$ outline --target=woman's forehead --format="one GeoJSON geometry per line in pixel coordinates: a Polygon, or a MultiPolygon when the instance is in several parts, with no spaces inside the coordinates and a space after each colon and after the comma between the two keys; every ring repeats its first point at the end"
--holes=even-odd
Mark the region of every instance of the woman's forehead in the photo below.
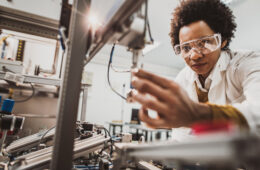
{"type": "Polygon", "coordinates": [[[202,21],[197,21],[185,26],[183,26],[180,30],[179,36],[180,42],[181,43],[186,42],[191,40],[196,39],[207,36],[213,35],[215,32],[210,28],[206,22],[202,21]]]}

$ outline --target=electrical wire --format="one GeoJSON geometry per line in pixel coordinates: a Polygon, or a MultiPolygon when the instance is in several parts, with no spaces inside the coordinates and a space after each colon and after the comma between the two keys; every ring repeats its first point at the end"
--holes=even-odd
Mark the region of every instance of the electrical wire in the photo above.
{"type": "Polygon", "coordinates": [[[123,99],[126,100],[126,97],[125,97],[115,90],[112,86],[110,80],[110,69],[112,62],[113,55],[115,46],[115,45],[114,43],[110,53],[110,57],[107,70],[107,80],[110,87],[113,92],[123,99]]]}
{"type": "Polygon", "coordinates": [[[145,27],[147,27],[149,36],[150,38],[151,43],[153,44],[154,43],[154,39],[153,39],[150,27],[149,19],[148,14],[148,1],[146,0],[145,5],[146,3],[145,16],[145,27]]]}
{"type": "Polygon", "coordinates": [[[150,40],[152,43],[153,44],[154,43],[154,39],[153,39],[150,27],[149,20],[147,17],[147,26],[150,39],[150,40]]]}
{"type": "Polygon", "coordinates": [[[38,143],[38,146],[36,147],[39,147],[41,143],[44,138],[50,131],[56,127],[57,126],[54,126],[52,127],[45,132],[41,137],[38,143]]]}
{"type": "MultiPolygon", "coordinates": [[[[113,150],[113,142],[112,137],[109,131],[107,131],[109,130],[104,127],[101,128],[104,130],[105,130],[105,137],[107,133],[108,134],[110,138],[111,145],[110,150],[110,156],[112,156],[113,150]]],[[[102,150],[101,151],[102,153],[102,150]]]]}
{"type": "Polygon", "coordinates": [[[144,29],[143,34],[145,38],[146,33],[146,29],[148,18],[148,0],[146,0],[145,3],[145,18],[144,29]]]}
{"type": "MultiPolygon", "coordinates": [[[[29,83],[31,87],[32,93],[29,97],[22,100],[15,100],[16,103],[20,103],[25,102],[31,99],[35,94],[35,90],[33,85],[31,84],[33,83],[29,83]]],[[[16,73],[14,72],[13,71],[9,69],[4,66],[2,66],[2,67],[5,72],[9,71],[7,72],[16,73]]]]}
{"type": "Polygon", "coordinates": [[[31,84],[33,83],[29,83],[31,86],[32,93],[28,98],[21,100],[15,100],[16,103],[20,103],[25,102],[31,99],[35,94],[35,90],[33,85],[31,84]]]}
{"type": "Polygon", "coordinates": [[[115,68],[112,64],[111,62],[111,67],[113,71],[120,73],[128,73],[132,71],[130,70],[120,70],[116,68],[115,68]]]}

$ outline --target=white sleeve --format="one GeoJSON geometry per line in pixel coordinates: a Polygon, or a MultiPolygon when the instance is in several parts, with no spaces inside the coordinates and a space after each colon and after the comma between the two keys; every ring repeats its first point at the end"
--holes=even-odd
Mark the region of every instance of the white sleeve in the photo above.
{"type": "Polygon", "coordinates": [[[253,55],[246,57],[246,58],[238,67],[236,75],[237,79],[241,85],[242,87],[244,97],[245,95],[245,100],[241,103],[237,103],[232,105],[239,110],[244,116],[247,120],[249,125],[252,130],[260,130],[260,55],[255,53],[253,55]]]}
{"type": "Polygon", "coordinates": [[[182,69],[178,74],[174,80],[174,81],[180,85],[182,85],[184,81],[185,75],[186,77],[185,71],[186,73],[186,67],[182,69]]]}

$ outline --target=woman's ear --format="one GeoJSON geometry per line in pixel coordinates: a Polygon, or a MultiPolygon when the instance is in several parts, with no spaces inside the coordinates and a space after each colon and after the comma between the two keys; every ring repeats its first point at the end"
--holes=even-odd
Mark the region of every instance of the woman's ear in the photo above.
{"type": "Polygon", "coordinates": [[[227,42],[227,40],[226,40],[222,42],[221,47],[222,48],[224,48],[226,46],[227,42]]]}

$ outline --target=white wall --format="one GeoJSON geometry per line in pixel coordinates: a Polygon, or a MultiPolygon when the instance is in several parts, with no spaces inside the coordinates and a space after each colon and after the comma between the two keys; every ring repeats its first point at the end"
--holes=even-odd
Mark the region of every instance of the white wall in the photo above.
{"type": "MultiPolygon", "coordinates": [[[[93,77],[92,86],[89,90],[87,104],[86,121],[94,123],[105,124],[105,122],[115,120],[121,120],[121,112],[123,108],[124,114],[123,122],[130,122],[131,110],[133,108],[139,108],[139,104],[129,104],[124,101],[112,91],[108,85],[107,80],[107,70],[108,56],[103,55],[99,54],[85,68],[87,72],[93,72],[93,77]]],[[[123,88],[123,84],[126,84],[125,92],[127,92],[131,89],[129,88],[130,84],[130,73],[116,73],[111,70],[110,73],[111,73],[110,80],[113,86],[118,92],[122,93],[123,88]]],[[[144,63],[144,68],[155,73],[168,78],[173,79],[178,72],[179,71],[168,67],[144,63]]],[[[130,69],[131,59],[115,58],[114,63],[116,67],[120,67],[120,69],[130,69]]],[[[79,108],[79,113],[81,113],[80,110],[79,108]]]]}
{"type": "Polygon", "coordinates": [[[233,42],[231,42],[231,48],[234,49],[246,49],[260,51],[260,42],[259,44],[260,36],[260,1],[258,0],[244,0],[240,2],[242,3],[236,5],[232,7],[234,14],[236,18],[237,28],[233,42]]]}
{"type": "Polygon", "coordinates": [[[6,7],[11,8],[29,13],[49,18],[58,20],[60,18],[61,6],[61,0],[13,0],[9,2],[10,1],[5,0],[1,0],[0,3],[0,5],[6,7]]]}

